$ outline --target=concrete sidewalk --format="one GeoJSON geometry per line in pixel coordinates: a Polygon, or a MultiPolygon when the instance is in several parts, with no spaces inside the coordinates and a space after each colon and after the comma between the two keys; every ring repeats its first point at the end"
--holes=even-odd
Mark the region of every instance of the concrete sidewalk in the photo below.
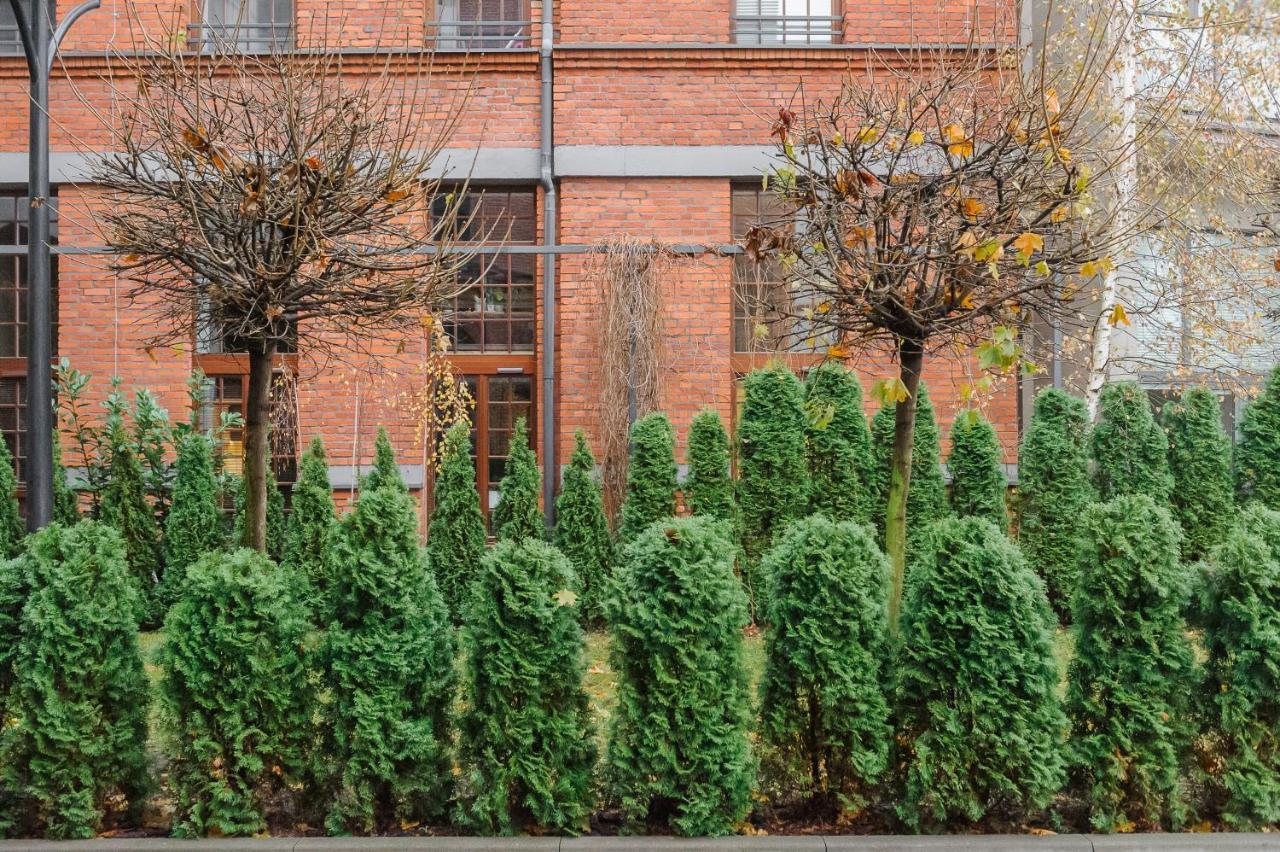
{"type": "Polygon", "coordinates": [[[1020,852],[1193,852],[1199,850],[1226,852],[1280,851],[1280,834],[1176,834],[1082,835],[1031,836],[1027,835],[877,836],[796,836],[689,839],[662,837],[500,838],[449,837],[429,838],[280,838],[188,841],[169,839],[113,839],[62,842],[42,841],[0,841],[0,852],[36,852],[40,850],[83,850],[87,852],[174,852],[373,852],[595,852],[827,852],[1020,852]]]}

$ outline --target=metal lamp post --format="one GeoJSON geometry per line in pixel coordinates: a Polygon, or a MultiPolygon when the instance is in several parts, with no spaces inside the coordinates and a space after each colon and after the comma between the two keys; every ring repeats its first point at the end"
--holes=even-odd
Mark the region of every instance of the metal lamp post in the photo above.
{"type": "Polygon", "coordinates": [[[48,202],[50,193],[49,158],[49,83],[53,59],[65,34],[78,18],[100,6],[100,0],[87,0],[71,11],[53,31],[50,0],[10,0],[27,60],[30,84],[29,168],[28,198],[29,202],[27,352],[27,494],[26,498],[28,529],[35,530],[47,525],[52,519],[52,433],[54,427],[52,389],[52,309],[50,223],[48,202]]]}

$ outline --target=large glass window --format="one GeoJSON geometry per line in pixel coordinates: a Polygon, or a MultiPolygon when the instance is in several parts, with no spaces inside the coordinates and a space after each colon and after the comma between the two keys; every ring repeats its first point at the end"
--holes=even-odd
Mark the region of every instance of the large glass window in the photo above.
{"type": "Polygon", "coordinates": [[[511,447],[511,439],[516,419],[524,417],[528,425],[531,443],[534,439],[533,377],[525,375],[467,375],[465,380],[475,402],[475,409],[472,419],[472,456],[476,463],[477,481],[484,513],[488,518],[500,499],[499,484],[505,474],[511,447]]]}
{"type": "Polygon", "coordinates": [[[203,15],[195,34],[201,46],[210,49],[234,49],[247,52],[265,52],[290,46],[294,21],[292,0],[203,0],[203,15]]]}
{"type": "MultiPolygon", "coordinates": [[[[273,383],[271,402],[273,425],[270,434],[272,469],[278,483],[287,490],[297,479],[297,463],[296,396],[292,394],[290,384],[286,376],[278,375],[273,383]]],[[[203,402],[200,413],[200,425],[203,430],[212,430],[219,426],[225,413],[235,414],[243,421],[249,377],[244,373],[208,375],[205,381],[203,402]]],[[[229,473],[240,475],[243,470],[244,448],[244,431],[242,426],[221,431],[219,447],[223,468],[229,473]]]]}
{"type": "Polygon", "coordinates": [[[439,0],[437,7],[438,19],[431,24],[436,47],[442,50],[506,50],[531,47],[532,24],[528,0],[439,0]]]}
{"type": "Polygon", "coordinates": [[[842,18],[839,0],[735,0],[733,22],[735,41],[739,44],[752,45],[833,44],[841,41],[842,18]]]}
{"type": "Polygon", "coordinates": [[[26,448],[25,442],[26,418],[26,381],[20,377],[0,377],[0,431],[13,458],[17,478],[20,483],[25,482],[26,448]]]}
{"type": "MultiPolygon", "coordinates": [[[[25,53],[15,15],[10,0],[0,3],[0,55],[21,55],[25,53]]],[[[30,9],[30,0],[26,0],[25,6],[30,9]]]]}
{"type": "MultiPolygon", "coordinates": [[[[27,256],[23,254],[0,254],[0,358],[25,358],[27,331],[27,256]]],[[[8,247],[27,247],[29,240],[29,203],[24,193],[12,192],[0,192],[0,245],[8,247]]],[[[51,278],[54,290],[53,306],[55,353],[56,349],[58,256],[54,255],[51,260],[51,278]]],[[[57,201],[53,198],[50,203],[50,225],[51,241],[56,245],[58,228],[57,201]]]]}

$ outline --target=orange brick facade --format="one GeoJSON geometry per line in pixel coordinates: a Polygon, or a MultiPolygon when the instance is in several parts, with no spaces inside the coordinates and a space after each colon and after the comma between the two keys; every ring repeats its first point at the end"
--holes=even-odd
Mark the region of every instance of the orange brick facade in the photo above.
{"type": "MultiPolygon", "coordinates": [[[[733,42],[733,0],[674,0],[665,4],[563,0],[555,6],[552,120],[558,200],[555,244],[580,247],[616,234],[708,247],[732,244],[731,187],[759,180],[759,171],[735,165],[721,172],[698,151],[765,149],[778,105],[831,95],[845,75],[862,73],[870,49],[887,46],[1017,37],[1003,0],[931,3],[845,0],[837,44],[740,47],[733,42]],[[644,163],[623,169],[613,161],[643,149],[644,163]]],[[[499,163],[526,163],[506,174],[495,165],[473,180],[479,186],[519,190],[530,195],[537,243],[547,236],[536,168],[540,123],[539,24],[543,6],[529,4],[527,37],[514,50],[436,54],[432,76],[442,110],[469,88],[466,111],[448,147],[459,162],[477,150],[499,163]]],[[[61,256],[58,285],[60,323],[58,354],[96,377],[99,391],[117,374],[126,388],[149,387],[176,413],[186,405],[185,380],[201,360],[190,346],[148,352],[145,306],[129,303],[125,286],[108,275],[101,255],[61,256]]],[[[670,412],[682,447],[691,416],[708,404],[732,419],[736,378],[753,360],[732,350],[733,260],[718,253],[701,253],[675,259],[663,281],[666,316],[665,408],[670,412]]],[[[367,464],[377,426],[388,426],[406,465],[422,464],[421,432],[403,403],[412,383],[416,341],[409,341],[401,355],[389,350],[370,373],[368,363],[316,364],[299,354],[298,421],[302,442],[323,436],[333,465],[367,464]]],[[[132,37],[124,0],[103,0],[102,8],[80,23],[65,44],[52,89],[52,132],[54,153],[74,158],[104,148],[117,113],[111,76],[110,50],[127,50],[132,37]]],[[[567,460],[575,430],[597,431],[601,284],[589,254],[565,252],[557,260],[554,387],[557,466],[567,460]]],[[[296,42],[353,51],[353,66],[379,45],[421,48],[438,13],[432,4],[295,0],[296,42]]],[[[531,344],[516,351],[454,355],[461,373],[488,377],[497,396],[528,387],[536,422],[543,405],[543,257],[530,253],[512,277],[532,275],[537,318],[531,344]]],[[[0,56],[0,154],[20,161],[26,146],[25,65],[19,56],[0,56]]],[[[70,175],[59,187],[60,246],[94,246],[94,189],[70,175]]],[[[958,387],[974,378],[975,365],[942,353],[930,360],[926,376],[945,434],[958,403],[958,387]]],[[[1005,382],[984,402],[1012,462],[1018,434],[1018,393],[1014,382],[1005,382]]],[[[155,34],[198,15],[199,0],[164,3],[136,0],[132,5],[155,34]]],[[[887,359],[867,351],[853,358],[867,385],[893,371],[887,359]]],[[[0,360],[0,369],[14,376],[21,364],[0,360]]],[[[8,182],[25,173],[19,165],[2,176],[8,182]]]]}

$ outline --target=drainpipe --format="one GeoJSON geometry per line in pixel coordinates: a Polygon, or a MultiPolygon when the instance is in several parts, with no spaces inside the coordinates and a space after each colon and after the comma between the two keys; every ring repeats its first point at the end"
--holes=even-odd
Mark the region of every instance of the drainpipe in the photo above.
{"type": "Polygon", "coordinates": [[[555,498],[559,477],[555,412],[556,280],[557,256],[554,250],[556,242],[557,191],[555,181],[553,153],[553,94],[554,0],[542,0],[540,63],[540,180],[543,191],[543,246],[549,250],[542,254],[543,262],[542,303],[543,308],[541,409],[542,415],[543,499],[548,534],[552,530],[555,518],[555,498]]]}

